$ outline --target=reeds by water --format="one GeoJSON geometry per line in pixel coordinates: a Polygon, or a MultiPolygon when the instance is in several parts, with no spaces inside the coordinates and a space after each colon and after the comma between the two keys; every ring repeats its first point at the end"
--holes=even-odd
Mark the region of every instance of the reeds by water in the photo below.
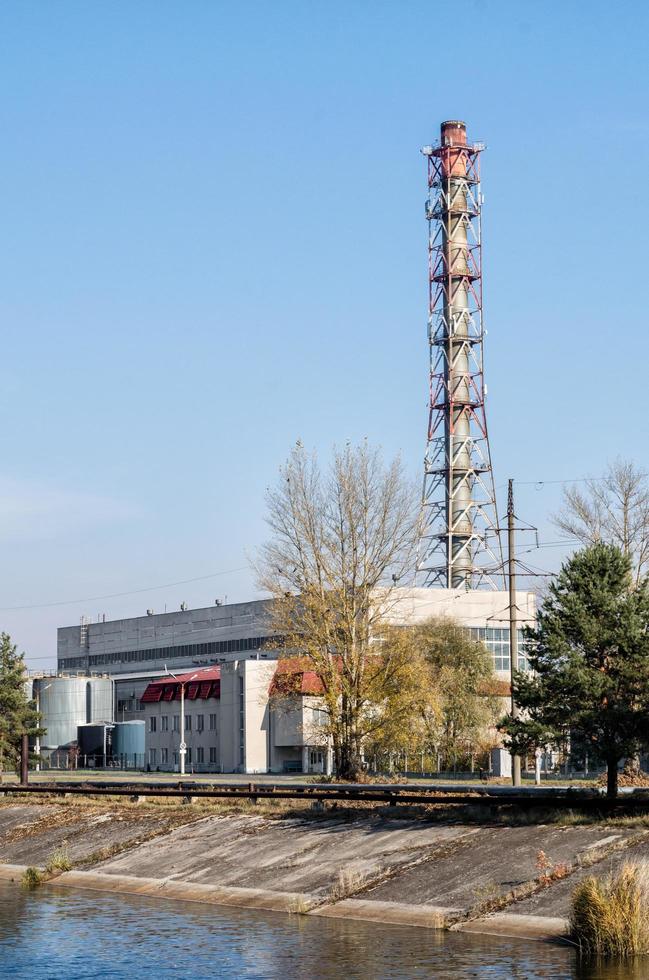
{"type": "Polygon", "coordinates": [[[584,955],[624,959],[639,954],[649,954],[649,865],[625,863],[619,872],[602,879],[590,876],[576,886],[572,896],[570,921],[571,935],[584,955]]]}

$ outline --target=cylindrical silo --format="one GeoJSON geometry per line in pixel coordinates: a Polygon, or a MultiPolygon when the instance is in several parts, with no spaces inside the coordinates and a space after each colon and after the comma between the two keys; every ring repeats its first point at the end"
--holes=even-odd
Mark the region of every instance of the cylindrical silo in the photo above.
{"type": "Polygon", "coordinates": [[[77,726],[97,721],[113,722],[113,683],[109,677],[75,677],[53,676],[34,679],[34,699],[42,717],[41,725],[46,730],[41,740],[41,749],[48,751],[77,741],[77,726]]]}
{"type": "Polygon", "coordinates": [[[104,764],[109,760],[112,750],[112,740],[111,736],[113,725],[99,722],[79,725],[77,729],[80,755],[84,762],[90,757],[95,765],[104,764]]]}
{"type": "Polygon", "coordinates": [[[145,747],[145,722],[141,720],[135,720],[124,722],[119,722],[115,724],[113,731],[112,749],[114,762],[122,768],[136,768],[144,765],[145,747]]]}

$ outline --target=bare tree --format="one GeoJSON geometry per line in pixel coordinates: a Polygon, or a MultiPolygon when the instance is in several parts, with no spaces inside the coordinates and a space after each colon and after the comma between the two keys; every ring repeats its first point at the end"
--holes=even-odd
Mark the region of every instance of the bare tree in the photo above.
{"type": "Polygon", "coordinates": [[[281,472],[278,487],[267,492],[267,520],[273,536],[262,549],[258,566],[258,582],[274,599],[271,626],[282,636],[284,649],[303,657],[306,666],[317,674],[323,689],[337,771],[342,778],[355,778],[360,770],[363,742],[389,713],[406,712],[404,705],[417,686],[411,662],[377,641],[393,604],[395,585],[413,570],[421,527],[421,505],[415,486],[405,478],[399,458],[385,466],[380,451],[363,444],[335,452],[329,471],[323,474],[316,459],[298,443],[281,472]]]}
{"type": "Polygon", "coordinates": [[[563,509],[553,517],[553,522],[557,528],[588,546],[600,542],[613,544],[619,547],[632,561],[636,585],[649,570],[649,479],[646,473],[638,469],[633,462],[618,458],[609,466],[603,479],[588,479],[583,490],[576,486],[563,489],[563,509]]]}

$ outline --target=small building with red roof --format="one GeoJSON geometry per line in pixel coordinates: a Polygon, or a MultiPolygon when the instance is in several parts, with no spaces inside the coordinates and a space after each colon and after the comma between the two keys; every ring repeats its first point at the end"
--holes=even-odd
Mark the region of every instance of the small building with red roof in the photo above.
{"type": "Polygon", "coordinates": [[[326,722],[322,705],[322,686],[316,674],[297,658],[267,662],[249,659],[237,660],[176,674],[168,673],[149,683],[141,696],[141,709],[145,721],[147,768],[151,771],[179,771],[182,733],[181,712],[184,716],[185,773],[217,772],[331,772],[331,755],[322,736],[322,727],[326,722]]]}

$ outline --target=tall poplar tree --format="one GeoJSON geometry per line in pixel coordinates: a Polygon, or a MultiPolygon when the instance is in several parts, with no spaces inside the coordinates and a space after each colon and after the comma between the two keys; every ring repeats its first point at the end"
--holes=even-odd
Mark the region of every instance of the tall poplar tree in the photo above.
{"type": "Polygon", "coordinates": [[[616,797],[619,761],[649,742],[649,594],[646,581],[635,585],[630,557],[613,545],[598,543],[579,552],[564,564],[538,615],[537,628],[528,631],[528,657],[532,673],[519,673],[514,680],[514,696],[522,714],[515,719],[508,715],[500,725],[512,750],[520,755],[536,747],[575,738],[587,747],[589,755],[607,766],[607,794],[616,797]]]}
{"type": "Polygon", "coordinates": [[[34,702],[29,699],[26,690],[27,673],[23,655],[19,654],[9,635],[3,632],[0,636],[0,780],[3,771],[9,768],[19,772],[20,766],[21,741],[24,733],[34,737],[43,732],[39,727],[39,716],[34,702]]]}
{"type": "Polygon", "coordinates": [[[283,646],[292,656],[299,655],[321,684],[338,777],[355,780],[361,771],[364,742],[377,730],[377,706],[381,706],[380,723],[384,730],[392,710],[401,721],[404,706],[402,692],[410,689],[411,665],[398,655],[401,649],[386,650],[377,643],[397,600],[396,583],[414,572],[417,548],[421,533],[421,496],[405,477],[399,458],[386,465],[379,451],[365,444],[336,451],[325,473],[299,443],[282,469],[278,486],[267,493],[268,523],[273,536],[262,549],[258,569],[260,586],[274,597],[268,624],[282,639],[283,646]],[[403,679],[396,688],[396,677],[403,679]]]}

